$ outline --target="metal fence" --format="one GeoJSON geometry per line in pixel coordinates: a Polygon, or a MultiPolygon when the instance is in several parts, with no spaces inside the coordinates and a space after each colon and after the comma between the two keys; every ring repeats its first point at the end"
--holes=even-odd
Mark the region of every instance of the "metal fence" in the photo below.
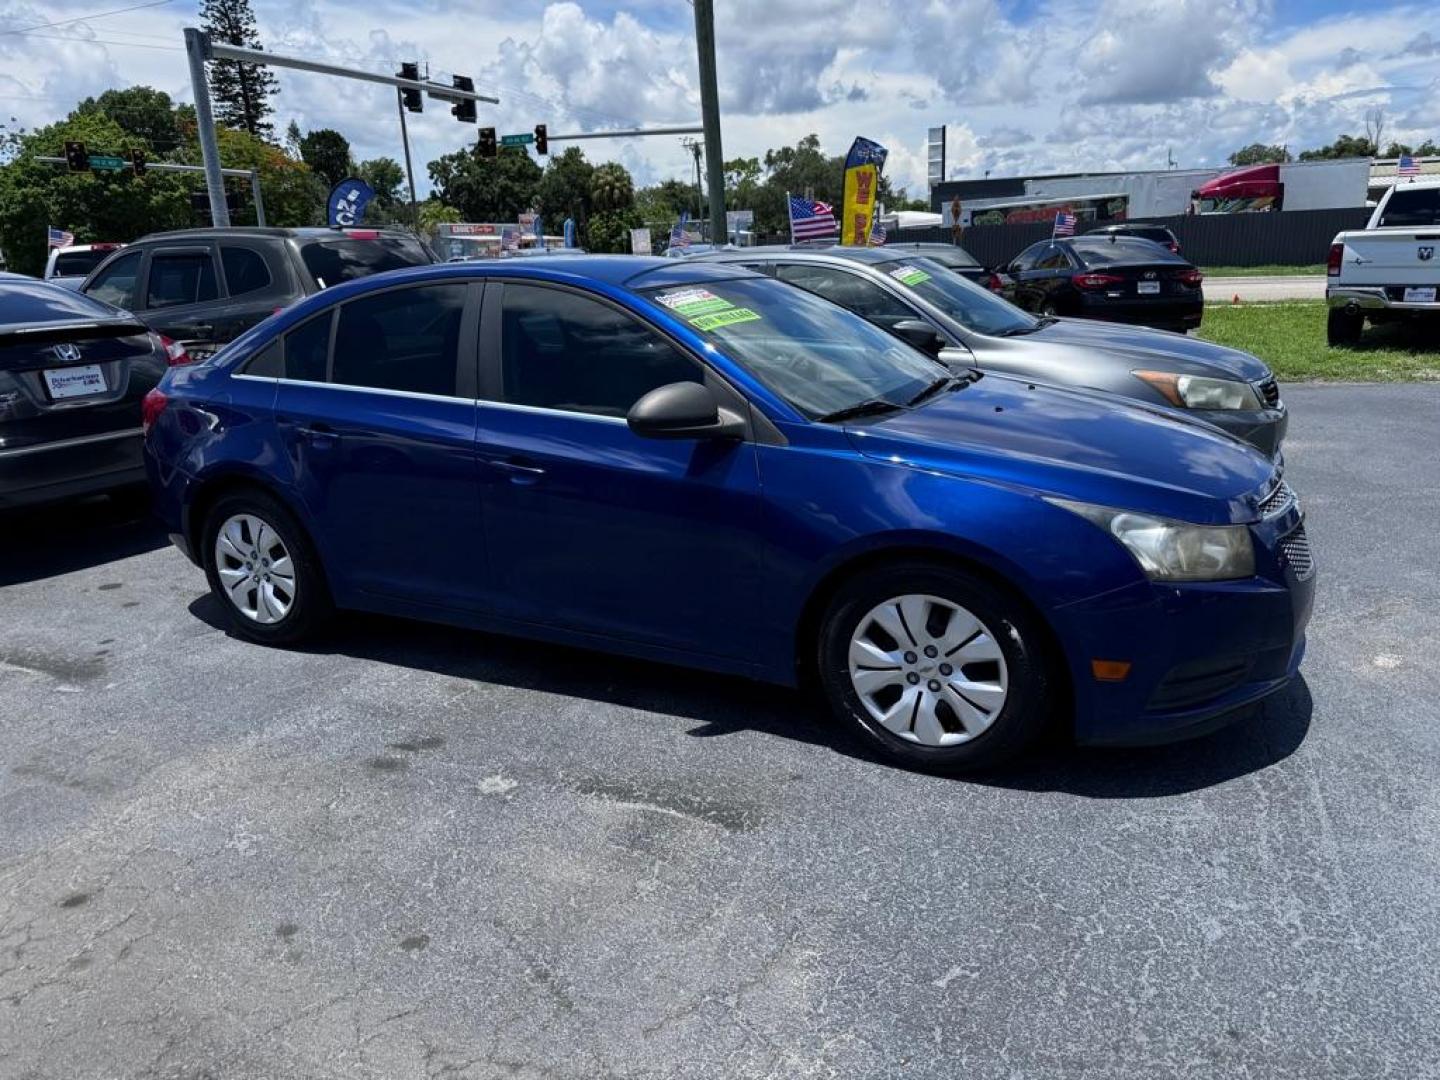
{"type": "MultiPolygon", "coordinates": [[[[1147,218],[1146,222],[1168,226],[1179,240],[1183,256],[1197,266],[1315,265],[1325,262],[1330,243],[1337,232],[1364,227],[1372,211],[1366,207],[1354,208],[1147,218]]],[[[1028,224],[974,226],[964,230],[962,244],[982,265],[993,267],[1007,263],[1025,247],[1051,236],[1051,222],[1028,224]]],[[[945,228],[903,229],[893,240],[951,242],[951,231],[945,228]]]]}

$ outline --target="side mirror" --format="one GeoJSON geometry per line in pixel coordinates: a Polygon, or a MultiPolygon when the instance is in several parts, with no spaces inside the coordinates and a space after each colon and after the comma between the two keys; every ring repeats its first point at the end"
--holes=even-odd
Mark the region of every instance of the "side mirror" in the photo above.
{"type": "Polygon", "coordinates": [[[892,326],[892,332],[916,348],[932,356],[937,356],[949,343],[928,323],[918,319],[900,320],[892,326]]]}
{"type": "Polygon", "coordinates": [[[713,392],[701,383],[677,382],[656,388],[639,399],[628,412],[627,421],[630,430],[639,436],[660,439],[743,439],[745,422],[733,413],[721,409],[713,392]]]}

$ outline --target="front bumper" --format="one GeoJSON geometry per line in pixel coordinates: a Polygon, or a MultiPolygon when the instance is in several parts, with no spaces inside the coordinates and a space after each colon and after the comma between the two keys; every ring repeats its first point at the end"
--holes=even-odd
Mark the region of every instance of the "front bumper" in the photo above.
{"type": "Polygon", "coordinates": [[[1316,573],[1307,558],[1293,560],[1283,552],[1305,536],[1298,506],[1252,528],[1256,543],[1257,576],[1240,581],[1173,585],[1144,582],[1056,611],[1057,628],[1066,642],[1076,703],[1075,737],[1087,744],[1138,745],[1175,741],[1201,734],[1281,689],[1297,674],[1305,651],[1305,634],[1313,603],[1316,573]],[[1091,670],[1091,660],[1123,660],[1131,663],[1129,675],[1121,682],[1097,682],[1091,670]]]}
{"type": "Polygon", "coordinates": [[[1388,286],[1327,286],[1326,293],[1327,305],[1332,308],[1348,308],[1366,311],[1388,310],[1440,314],[1440,290],[1437,290],[1437,300],[1433,302],[1408,302],[1396,297],[1396,293],[1403,297],[1403,285],[1388,286]]]}

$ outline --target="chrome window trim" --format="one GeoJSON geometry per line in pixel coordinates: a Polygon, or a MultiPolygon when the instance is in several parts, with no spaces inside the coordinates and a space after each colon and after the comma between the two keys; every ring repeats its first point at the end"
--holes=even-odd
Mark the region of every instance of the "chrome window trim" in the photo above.
{"type": "Polygon", "coordinates": [[[323,381],[289,379],[281,377],[256,376],[240,373],[232,373],[229,378],[260,382],[373,394],[410,399],[477,404],[479,399],[449,395],[439,395],[417,392],[361,386],[323,381]]]}
{"type": "Polygon", "coordinates": [[[26,446],[9,449],[0,448],[0,458],[13,458],[53,450],[59,450],[102,442],[142,436],[144,428],[136,427],[119,431],[109,432],[46,443],[40,445],[26,446]]]}

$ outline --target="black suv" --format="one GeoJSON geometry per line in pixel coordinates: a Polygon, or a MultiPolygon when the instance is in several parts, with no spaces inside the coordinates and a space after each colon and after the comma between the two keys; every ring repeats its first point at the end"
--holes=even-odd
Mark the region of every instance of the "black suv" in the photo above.
{"type": "Polygon", "coordinates": [[[380,229],[275,228],[240,228],[182,230],[148,235],[118,251],[90,272],[79,291],[132,312],[153,330],[185,345],[192,355],[208,354],[295,300],[326,287],[368,275],[437,261],[431,252],[411,233],[380,229]]]}

